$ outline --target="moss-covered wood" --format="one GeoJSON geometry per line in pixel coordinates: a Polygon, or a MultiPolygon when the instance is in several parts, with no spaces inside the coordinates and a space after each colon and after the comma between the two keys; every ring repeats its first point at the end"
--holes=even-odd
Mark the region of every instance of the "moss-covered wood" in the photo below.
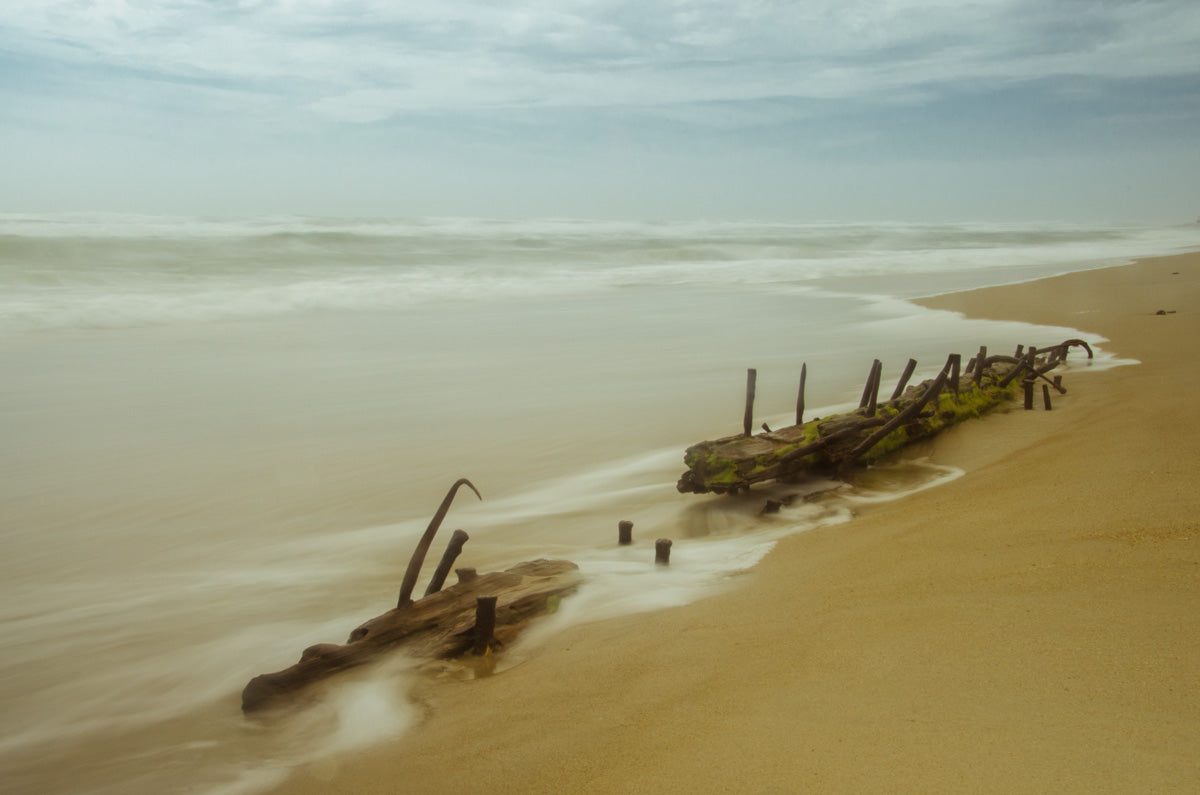
{"type": "Polygon", "coordinates": [[[1090,358],[1093,353],[1084,341],[1070,340],[1038,351],[1037,356],[992,356],[980,363],[974,360],[966,373],[951,378],[953,356],[937,377],[906,389],[898,396],[877,406],[873,416],[865,409],[754,435],[733,436],[699,443],[686,449],[684,460],[687,467],[676,486],[683,493],[735,493],[755,483],[810,475],[837,476],[852,466],[873,463],[916,441],[926,439],[963,420],[979,416],[1009,400],[1019,389],[1018,377],[1045,378],[1045,373],[1065,360],[1068,348],[1082,345],[1090,358]]]}

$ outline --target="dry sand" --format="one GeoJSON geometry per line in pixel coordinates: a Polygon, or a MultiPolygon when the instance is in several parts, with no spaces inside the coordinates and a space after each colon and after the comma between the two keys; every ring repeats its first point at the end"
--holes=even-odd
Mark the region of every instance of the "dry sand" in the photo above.
{"type": "Polygon", "coordinates": [[[1143,364],[1065,377],[1070,391],[1050,411],[1013,411],[955,429],[930,447],[934,460],[964,467],[969,474],[948,485],[872,509],[854,522],[786,539],[734,592],[678,609],[577,627],[553,639],[531,660],[487,680],[433,686],[426,721],[396,743],[298,769],[283,792],[925,792],[1197,792],[1200,788],[1200,432],[1196,351],[1200,333],[1200,255],[1184,255],[1020,285],[938,297],[922,303],[975,315],[1075,327],[1106,335],[1109,349],[1143,364]]]}

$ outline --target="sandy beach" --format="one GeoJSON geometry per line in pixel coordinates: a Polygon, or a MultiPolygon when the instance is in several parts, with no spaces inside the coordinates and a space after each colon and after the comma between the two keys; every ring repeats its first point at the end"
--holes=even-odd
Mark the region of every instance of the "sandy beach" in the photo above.
{"type": "Polygon", "coordinates": [[[1109,337],[1107,348],[1142,363],[1091,373],[1075,368],[1051,411],[1010,411],[956,428],[919,452],[967,472],[951,484],[864,510],[856,521],[787,538],[733,591],[688,606],[575,627],[553,638],[531,659],[487,680],[430,683],[419,692],[426,714],[421,724],[395,743],[299,767],[279,792],[881,792],[1180,792],[1200,790],[1200,612],[1195,607],[1200,588],[1200,424],[1193,405],[1200,383],[1193,360],[1200,333],[1200,255],[1190,254],[1006,287],[940,296],[920,303],[973,316],[1074,327],[1109,337]]]}

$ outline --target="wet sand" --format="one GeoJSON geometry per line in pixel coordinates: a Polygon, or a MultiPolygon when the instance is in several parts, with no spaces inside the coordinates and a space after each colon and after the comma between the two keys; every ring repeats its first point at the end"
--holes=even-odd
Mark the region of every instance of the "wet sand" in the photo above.
{"type": "Polygon", "coordinates": [[[1200,519],[1200,422],[1193,405],[1200,383],[1194,358],[1200,333],[1200,255],[1192,254],[1026,284],[930,298],[923,304],[979,316],[1068,326],[1105,334],[1113,351],[1143,364],[1090,373],[1075,368],[1050,412],[1013,410],[953,430],[922,451],[968,473],[948,485],[864,510],[856,521],[787,538],[734,591],[684,607],[575,627],[553,638],[529,660],[495,677],[471,682],[439,682],[421,689],[426,718],[398,742],[300,767],[280,792],[778,792],[811,791],[1179,792],[1200,790],[1200,519]]]}

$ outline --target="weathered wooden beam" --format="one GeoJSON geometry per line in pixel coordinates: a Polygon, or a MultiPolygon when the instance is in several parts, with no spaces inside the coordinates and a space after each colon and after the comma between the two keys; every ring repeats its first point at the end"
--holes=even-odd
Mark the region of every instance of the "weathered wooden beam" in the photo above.
{"type": "Polygon", "coordinates": [[[510,642],[531,619],[554,609],[559,599],[574,592],[583,580],[575,564],[564,560],[538,560],[521,563],[505,571],[461,578],[458,583],[403,607],[393,609],[353,629],[346,644],[319,643],[304,650],[298,663],[284,670],[254,677],[242,691],[242,709],[249,713],[281,704],[304,689],[339,672],[376,661],[381,656],[399,647],[415,657],[448,658],[464,655],[474,647],[477,596],[497,597],[494,636],[500,643],[510,642]]]}

